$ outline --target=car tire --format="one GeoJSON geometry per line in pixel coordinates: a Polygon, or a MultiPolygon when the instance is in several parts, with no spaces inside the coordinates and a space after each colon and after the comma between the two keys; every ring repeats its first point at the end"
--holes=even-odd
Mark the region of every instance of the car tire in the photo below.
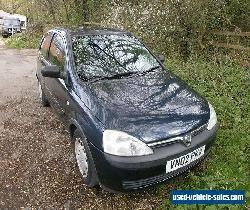
{"type": "Polygon", "coordinates": [[[38,93],[40,101],[43,107],[45,107],[49,106],[49,102],[44,93],[42,89],[42,87],[39,81],[38,83],[38,93]]]}
{"type": "Polygon", "coordinates": [[[84,184],[85,184],[90,187],[94,187],[94,186],[98,185],[98,178],[95,166],[92,155],[87,142],[87,139],[84,134],[82,134],[77,128],[73,136],[73,146],[76,162],[79,172],[82,177],[84,184]]]}

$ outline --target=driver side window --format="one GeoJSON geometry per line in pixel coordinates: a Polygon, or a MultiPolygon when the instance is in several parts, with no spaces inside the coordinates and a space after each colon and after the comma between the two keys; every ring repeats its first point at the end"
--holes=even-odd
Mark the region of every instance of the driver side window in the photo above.
{"type": "Polygon", "coordinates": [[[65,63],[65,50],[63,40],[61,36],[57,34],[54,34],[51,44],[49,54],[49,60],[52,65],[57,65],[61,71],[64,71],[65,63]]]}

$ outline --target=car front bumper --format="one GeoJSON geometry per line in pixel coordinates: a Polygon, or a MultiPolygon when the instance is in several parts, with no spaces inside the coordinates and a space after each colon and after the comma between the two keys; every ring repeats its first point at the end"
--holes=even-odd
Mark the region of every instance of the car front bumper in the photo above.
{"type": "Polygon", "coordinates": [[[13,28],[13,32],[12,33],[12,28],[6,28],[2,30],[2,34],[7,35],[12,35],[10,34],[14,33],[12,34],[19,33],[22,31],[16,28],[13,28]]]}
{"type": "Polygon", "coordinates": [[[105,153],[96,147],[90,143],[90,147],[97,171],[99,179],[100,185],[107,189],[111,191],[115,191],[124,192],[129,191],[136,190],[163,182],[184,172],[198,163],[207,156],[210,150],[215,138],[218,127],[218,124],[211,130],[205,130],[201,133],[193,137],[191,145],[187,147],[183,143],[179,142],[156,148],[153,149],[154,153],[150,155],[135,157],[123,157],[112,155],[105,153]],[[186,154],[204,145],[206,145],[204,155],[198,159],[183,167],[171,172],[166,173],[166,165],[167,161],[171,160],[186,154]]]}

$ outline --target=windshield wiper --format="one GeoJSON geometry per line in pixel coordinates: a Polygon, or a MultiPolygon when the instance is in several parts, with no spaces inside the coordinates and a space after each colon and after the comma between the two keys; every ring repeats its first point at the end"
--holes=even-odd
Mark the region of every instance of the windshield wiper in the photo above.
{"type": "Polygon", "coordinates": [[[159,64],[158,66],[153,67],[145,71],[139,72],[137,72],[141,75],[145,75],[145,74],[153,71],[159,68],[160,68],[159,64]]]}
{"type": "Polygon", "coordinates": [[[119,79],[125,77],[127,77],[134,74],[136,74],[139,72],[124,72],[126,73],[114,74],[116,75],[106,76],[94,77],[89,79],[90,82],[96,82],[100,80],[104,80],[119,79]]]}
{"type": "Polygon", "coordinates": [[[116,74],[109,76],[99,76],[88,79],[88,81],[92,82],[96,82],[101,80],[105,80],[118,79],[131,76],[132,75],[143,75],[147,73],[151,72],[159,68],[161,66],[156,66],[154,67],[153,67],[145,71],[139,72],[126,72],[118,74],[116,74]]]}

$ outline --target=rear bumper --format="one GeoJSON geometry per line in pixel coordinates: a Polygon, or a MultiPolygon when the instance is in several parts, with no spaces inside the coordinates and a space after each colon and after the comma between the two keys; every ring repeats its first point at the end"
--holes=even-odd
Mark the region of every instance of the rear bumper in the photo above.
{"type": "Polygon", "coordinates": [[[100,183],[105,188],[116,191],[128,191],[135,190],[150,186],[159,183],[163,182],[184,172],[198,163],[203,159],[204,159],[209,152],[214,141],[218,127],[218,124],[210,131],[206,130],[192,138],[192,144],[188,147],[181,143],[176,143],[161,147],[153,149],[154,153],[151,155],[136,157],[121,157],[108,154],[103,152],[94,146],[90,144],[90,148],[93,156],[97,171],[100,183]],[[166,165],[167,161],[171,160],[178,157],[186,154],[204,145],[206,145],[204,155],[200,158],[186,166],[172,172],[166,174],[166,165]]]}

